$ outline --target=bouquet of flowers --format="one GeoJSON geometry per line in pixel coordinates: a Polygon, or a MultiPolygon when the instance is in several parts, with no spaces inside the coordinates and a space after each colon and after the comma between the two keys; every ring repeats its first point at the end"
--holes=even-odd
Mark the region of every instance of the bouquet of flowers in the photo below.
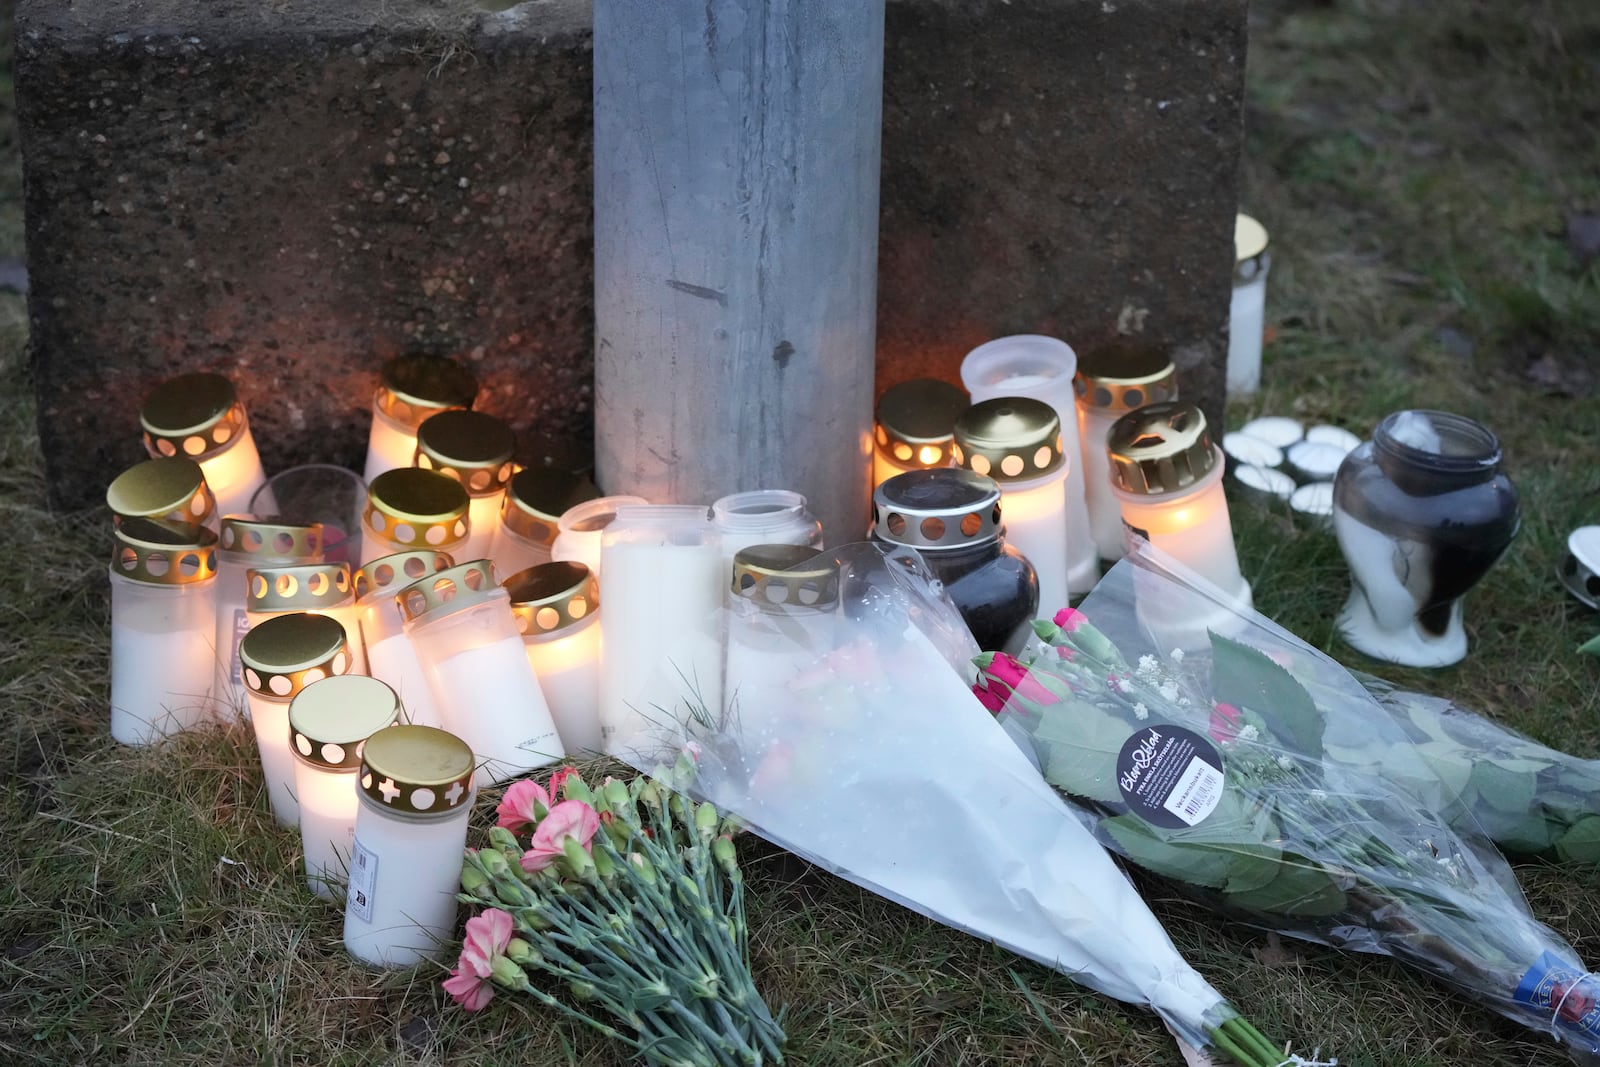
{"type": "Polygon", "coordinates": [[[783,1062],[784,1032],[756,989],[750,972],[742,881],[731,836],[736,828],[709,804],[694,805],[671,784],[693,777],[692,763],[687,761],[626,783],[610,778],[592,789],[570,767],[558,771],[546,788],[528,779],[511,784],[498,808],[499,825],[491,831],[492,847],[467,851],[461,879],[463,902],[487,907],[467,921],[463,952],[444,989],[468,1011],[481,1010],[499,988],[523,993],[626,1044],[650,1064],[715,1067],[783,1062]],[[540,984],[551,979],[566,986],[574,1003],[556,998],[540,984]]]}
{"type": "Polygon", "coordinates": [[[1202,582],[1182,580],[1146,547],[1112,570],[1081,606],[1034,624],[1040,643],[1019,660],[1000,654],[980,654],[977,696],[1015,733],[1026,734],[1044,773],[1104,845],[1145,870],[1178,881],[1225,912],[1266,928],[1337,947],[1394,955],[1455,986],[1504,1015],[1557,1036],[1581,1062],[1600,1062],[1600,984],[1565,941],[1532,917],[1505,862],[1461,810],[1460,791],[1437,777],[1390,713],[1336,664],[1255,615],[1242,613],[1202,582]],[[1357,750],[1376,754],[1370,763],[1351,763],[1337,754],[1357,750]],[[1404,787],[1390,781],[1399,769],[1408,777],[1404,787]]]}

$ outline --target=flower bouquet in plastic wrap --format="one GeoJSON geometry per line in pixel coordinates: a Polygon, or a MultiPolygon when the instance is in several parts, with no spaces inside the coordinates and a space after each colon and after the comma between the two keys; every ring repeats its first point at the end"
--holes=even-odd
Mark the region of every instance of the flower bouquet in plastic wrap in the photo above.
{"type": "Polygon", "coordinates": [[[1140,868],[1177,881],[1224,913],[1268,929],[1336,947],[1394,955],[1518,1022],[1553,1034],[1581,1062],[1600,1062],[1600,985],[1568,943],[1532,917],[1509,869],[1464,806],[1459,782],[1439,778],[1400,722],[1343,668],[1260,616],[1231,605],[1222,594],[1143,545],[1108,574],[1080,606],[1034,624],[1040,642],[1020,658],[981,654],[978,695],[1015,734],[1025,734],[1048,779],[1105,846],[1140,868]],[[1371,761],[1346,762],[1344,754],[1371,753],[1371,761]]]}
{"type": "Polygon", "coordinates": [[[969,659],[977,650],[954,608],[915,555],[853,544],[796,570],[807,579],[793,588],[781,573],[765,579],[775,595],[740,596],[725,611],[726,658],[720,706],[701,705],[685,681],[683,701],[672,707],[641,708],[618,755],[642,770],[671,763],[687,750],[697,762],[690,790],[784,849],[909,908],[1057,969],[1096,991],[1154,1010],[1185,1043],[1249,1067],[1301,1062],[1267,1040],[1183,960],[1131,884],[1040,775],[1034,763],[972,695],[969,659]]]}

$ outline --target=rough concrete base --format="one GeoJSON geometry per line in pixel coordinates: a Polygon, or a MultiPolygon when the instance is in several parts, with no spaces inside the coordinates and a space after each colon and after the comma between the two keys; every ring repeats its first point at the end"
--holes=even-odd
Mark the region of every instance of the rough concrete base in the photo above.
{"type": "MultiPolygon", "coordinates": [[[[360,466],[377,366],[392,353],[429,350],[466,359],[485,385],[479,408],[508,418],[522,435],[522,458],[585,466],[591,458],[592,262],[589,5],[578,0],[535,0],[493,14],[464,3],[381,0],[241,4],[180,0],[104,0],[92,5],[19,0],[16,83],[24,161],[35,387],[54,501],[69,508],[96,503],[113,473],[141,458],[136,411],[146,389],[165,376],[205,368],[231,374],[245,399],[268,470],[313,460],[360,466]]],[[[892,0],[887,18],[877,386],[928,373],[952,379],[966,349],[1002,332],[1051,331],[1083,350],[1124,332],[1179,350],[1186,388],[1220,423],[1244,53],[1244,0],[1085,2],[1081,0],[892,0]]]]}

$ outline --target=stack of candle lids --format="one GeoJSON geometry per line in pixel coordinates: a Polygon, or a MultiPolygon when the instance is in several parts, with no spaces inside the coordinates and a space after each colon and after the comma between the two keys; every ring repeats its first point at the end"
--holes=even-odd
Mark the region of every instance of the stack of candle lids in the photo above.
{"type": "Polygon", "coordinates": [[[1222,444],[1235,483],[1260,499],[1287,500],[1294,511],[1325,522],[1332,513],[1332,482],[1346,455],[1361,443],[1360,438],[1344,428],[1327,424],[1305,427],[1297,420],[1281,416],[1263,416],[1224,436],[1222,444]]]}

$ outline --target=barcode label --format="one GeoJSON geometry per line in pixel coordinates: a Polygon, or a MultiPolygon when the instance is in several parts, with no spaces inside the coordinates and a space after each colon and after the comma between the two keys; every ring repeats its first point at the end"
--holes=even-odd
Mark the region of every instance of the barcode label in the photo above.
{"type": "Polygon", "coordinates": [[[354,839],[352,844],[348,891],[346,901],[346,915],[368,923],[372,921],[373,904],[378,864],[378,855],[367,848],[358,839],[354,839]]]}
{"type": "Polygon", "coordinates": [[[1190,826],[1196,825],[1212,812],[1220,799],[1223,776],[1221,772],[1199,758],[1193,758],[1174,786],[1163,806],[1174,815],[1190,826]]]}
{"type": "Polygon", "coordinates": [[[243,638],[250,630],[250,622],[246,609],[236,607],[234,615],[231,651],[229,657],[229,679],[235,687],[243,687],[242,663],[240,653],[240,646],[243,638]]]}

